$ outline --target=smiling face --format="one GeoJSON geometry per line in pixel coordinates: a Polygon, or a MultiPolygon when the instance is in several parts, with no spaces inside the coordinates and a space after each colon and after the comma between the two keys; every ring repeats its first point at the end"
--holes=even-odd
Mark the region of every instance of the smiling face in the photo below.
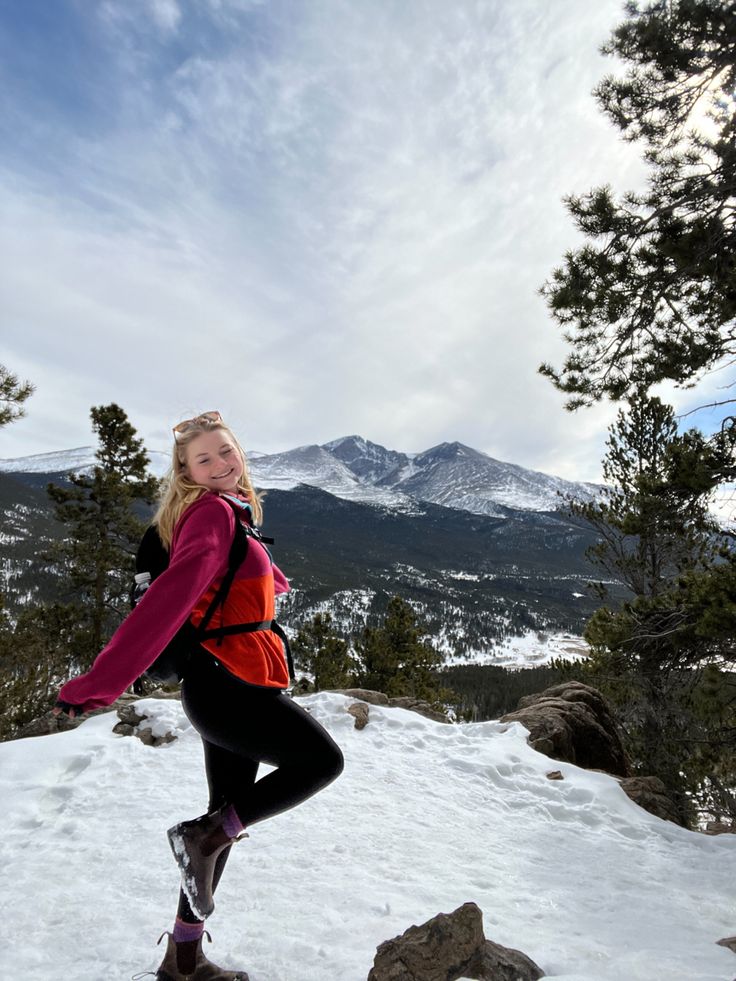
{"type": "Polygon", "coordinates": [[[218,428],[198,435],[189,442],[185,449],[186,473],[193,482],[212,490],[232,493],[236,491],[238,482],[244,471],[243,463],[239,452],[228,432],[218,428]]]}

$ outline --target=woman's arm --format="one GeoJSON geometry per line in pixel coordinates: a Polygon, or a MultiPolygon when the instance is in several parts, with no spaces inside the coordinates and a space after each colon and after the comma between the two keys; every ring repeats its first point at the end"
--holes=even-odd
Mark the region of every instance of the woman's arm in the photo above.
{"type": "Polygon", "coordinates": [[[60,702],[79,707],[85,712],[110,704],[149,667],[188,618],[193,608],[215,579],[224,574],[234,530],[234,517],[231,508],[210,494],[194,503],[180,519],[169,567],[154,581],[99,655],[88,672],[66,683],[59,692],[60,702]]]}

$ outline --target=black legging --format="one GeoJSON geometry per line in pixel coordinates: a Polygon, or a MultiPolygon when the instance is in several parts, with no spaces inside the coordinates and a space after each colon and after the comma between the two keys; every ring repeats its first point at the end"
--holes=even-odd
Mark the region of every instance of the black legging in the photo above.
{"type": "MultiPolygon", "coordinates": [[[[194,659],[182,684],[182,705],[187,716],[202,738],[209,791],[209,812],[227,804],[234,805],[241,823],[246,827],[282,812],[305,800],[339,776],[343,768],[342,752],[323,727],[281,690],[260,688],[241,682],[204,651],[194,659]],[[260,780],[256,780],[260,761],[277,767],[260,780]]],[[[199,920],[191,911],[185,895],[181,891],[178,915],[189,923],[199,920]]],[[[218,884],[229,853],[228,847],[218,858],[212,887],[218,884]]]]}

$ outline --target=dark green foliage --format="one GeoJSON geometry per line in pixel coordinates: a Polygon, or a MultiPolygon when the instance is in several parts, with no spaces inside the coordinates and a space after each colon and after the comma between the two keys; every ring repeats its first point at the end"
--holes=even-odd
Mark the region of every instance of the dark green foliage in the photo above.
{"type": "Polygon", "coordinates": [[[628,68],[624,77],[607,76],[595,92],[600,106],[628,140],[640,142],[650,172],[646,191],[616,197],[607,186],[567,199],[571,216],[588,241],[568,255],[542,290],[571,350],[560,371],[546,364],[539,369],[570,397],[570,410],[606,398],[630,400],[630,415],[621,417],[609,443],[606,478],[616,485],[601,505],[573,505],[573,513],[590,521],[602,539],[591,556],[606,573],[625,582],[633,597],[613,606],[602,585],[598,594],[608,602],[592,616],[584,634],[593,647],[587,669],[617,704],[628,736],[630,752],[643,769],[661,776],[685,817],[708,810],[736,817],[733,719],[721,703],[731,690],[736,624],[733,560],[729,539],[707,519],[709,495],[718,485],[735,479],[733,416],[708,440],[696,429],[677,435],[671,410],[646,395],[653,384],[666,380],[692,388],[708,370],[732,369],[736,338],[736,4],[719,0],[659,0],[650,4],[627,3],[625,19],[603,51],[621,58],[628,68]]]}
{"type": "Polygon", "coordinates": [[[99,440],[97,463],[91,475],[71,476],[71,487],[49,485],[49,495],[55,503],[56,518],[66,532],[66,538],[51,545],[46,562],[54,570],[58,596],[56,600],[43,603],[16,603],[12,617],[0,609],[0,738],[12,737],[20,727],[52,706],[61,684],[72,675],[86,669],[127,612],[134,553],[145,525],[132,512],[138,501],[152,501],[158,482],[147,473],[148,457],[122,409],[114,404],[91,409],[92,423],[99,440]]]}
{"type": "Polygon", "coordinates": [[[510,670],[501,666],[467,664],[445,668],[438,675],[440,682],[445,683],[456,695],[455,705],[461,717],[470,721],[481,721],[500,718],[504,714],[514,711],[523,696],[538,693],[564,680],[569,676],[564,666],[549,665],[517,670],[510,670]]]}
{"type": "Polygon", "coordinates": [[[76,653],[85,641],[84,630],[80,628],[75,608],[58,604],[30,607],[23,611],[14,624],[2,611],[0,615],[0,740],[14,737],[18,729],[52,707],[59,688],[72,672],[76,663],[76,653]]]}
{"type": "Polygon", "coordinates": [[[313,690],[337,689],[348,688],[354,684],[354,671],[356,666],[349,652],[348,642],[334,633],[331,615],[318,613],[300,629],[292,645],[296,665],[313,675],[313,690]]]}
{"type": "Polygon", "coordinates": [[[393,596],[389,601],[385,617],[379,626],[370,626],[365,629],[356,644],[356,653],[359,664],[357,682],[360,687],[383,692],[389,696],[409,696],[434,703],[442,701],[449,695],[439,687],[435,672],[442,659],[424,639],[426,632],[409,603],[398,596],[393,596]]]}
{"type": "MultiPolygon", "coordinates": [[[[583,633],[592,650],[584,669],[588,682],[597,686],[613,702],[627,738],[627,750],[641,772],[661,777],[686,823],[713,801],[713,792],[705,781],[703,760],[709,760],[719,772],[735,772],[729,761],[736,749],[736,731],[724,724],[716,712],[709,718],[709,699],[700,697],[698,713],[692,708],[703,670],[733,669],[736,626],[736,572],[728,536],[708,517],[708,498],[733,458],[734,430],[726,429],[708,442],[696,429],[678,435],[671,408],[639,391],[632,396],[629,413],[620,412],[609,439],[603,472],[611,485],[601,501],[590,503],[569,502],[573,513],[591,522],[601,539],[590,551],[591,559],[610,576],[619,576],[633,595],[621,604],[601,606],[592,616],[583,633]]],[[[725,784],[718,792],[719,810],[729,807],[736,818],[736,793],[725,784]]],[[[606,600],[606,589],[599,584],[598,593],[606,600]]]]}
{"type": "Polygon", "coordinates": [[[712,663],[703,670],[688,707],[702,738],[690,740],[691,754],[687,769],[698,790],[695,807],[702,813],[712,816],[715,820],[736,823],[736,804],[734,792],[736,785],[736,676],[733,671],[725,671],[712,663]]]}
{"type": "Polygon", "coordinates": [[[50,557],[64,586],[60,599],[76,611],[81,630],[75,670],[85,670],[128,611],[128,592],[134,568],[134,555],[145,526],[132,510],[137,501],[152,502],[158,483],[147,471],[148,457],[125,413],[118,405],[93,407],[91,413],[93,428],[98,437],[97,463],[91,475],[82,474],[71,477],[72,487],[49,485],[48,492],[55,505],[55,516],[66,528],[67,538],[52,548],[50,557]]]}
{"type": "Polygon", "coordinates": [[[34,391],[34,386],[28,381],[20,382],[17,376],[11,373],[4,365],[0,364],[0,427],[4,426],[13,421],[25,415],[24,403],[34,391]]]}
{"type": "Polygon", "coordinates": [[[545,363],[539,370],[571,397],[566,406],[572,409],[609,397],[617,400],[667,378],[683,386],[692,386],[704,371],[731,364],[736,348],[736,108],[736,5],[718,0],[659,0],[646,5],[627,3],[627,18],[615,31],[604,52],[619,57],[629,66],[624,78],[606,77],[595,92],[599,105],[629,141],[640,141],[649,170],[648,190],[616,197],[608,186],[567,198],[568,211],[588,242],[565,255],[565,262],[541,290],[571,349],[560,371],[545,363]]]}
{"type": "Polygon", "coordinates": [[[283,619],[291,623],[309,620],[316,604],[327,601],[345,636],[360,633],[367,611],[371,617],[384,616],[390,597],[397,592],[410,603],[423,605],[423,617],[430,637],[441,636],[460,654],[529,630],[582,632],[586,620],[598,604],[590,598],[573,596],[583,592],[590,570],[583,552],[595,538],[584,522],[556,513],[508,511],[502,519],[425,503],[412,514],[339,499],[319,489],[303,486],[289,492],[269,491],[266,518],[267,531],[276,538],[276,559],[300,587],[282,601],[283,619]],[[355,590],[371,591],[368,611],[356,605],[355,590]],[[448,576],[448,570],[472,572],[474,576],[448,576]]]}
{"type": "MultiPolygon", "coordinates": [[[[732,469],[736,431],[727,428],[708,442],[697,429],[678,435],[672,408],[641,390],[632,395],[627,411],[620,411],[610,431],[602,470],[607,487],[600,498],[589,503],[567,499],[570,513],[590,523],[600,538],[586,553],[610,577],[622,581],[634,596],[654,597],[670,586],[677,576],[691,570],[709,568],[723,539],[708,512],[709,495],[721,483],[723,471],[732,469]]],[[[608,591],[601,584],[597,592],[604,599],[608,591]]]]}

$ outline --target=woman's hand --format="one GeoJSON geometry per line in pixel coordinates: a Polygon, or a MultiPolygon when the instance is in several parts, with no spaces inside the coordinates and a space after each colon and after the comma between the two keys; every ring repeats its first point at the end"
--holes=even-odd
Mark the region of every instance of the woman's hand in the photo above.
{"type": "Polygon", "coordinates": [[[84,714],[83,706],[66,702],[60,699],[58,699],[52,711],[53,716],[57,716],[62,713],[67,714],[71,719],[84,714]]]}

